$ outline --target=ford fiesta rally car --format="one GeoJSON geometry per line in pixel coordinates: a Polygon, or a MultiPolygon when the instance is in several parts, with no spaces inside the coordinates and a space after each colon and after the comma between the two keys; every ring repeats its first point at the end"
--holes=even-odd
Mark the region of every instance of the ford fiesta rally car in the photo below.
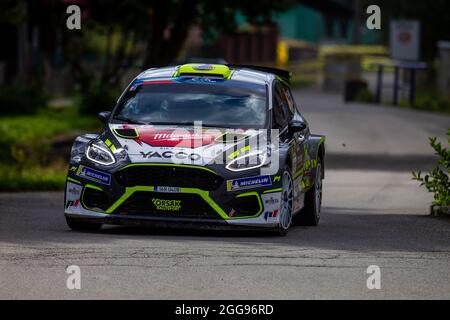
{"type": "Polygon", "coordinates": [[[100,134],[88,134],[78,137],[73,144],[65,193],[65,217],[70,228],[74,230],[99,230],[103,224],[204,227],[261,228],[285,235],[294,222],[315,226],[319,224],[324,173],[325,137],[310,133],[309,127],[293,97],[288,84],[290,76],[288,72],[272,68],[223,65],[188,64],[182,66],[150,69],[142,73],[131,82],[119,99],[113,111],[99,113],[106,125],[100,134]]]}

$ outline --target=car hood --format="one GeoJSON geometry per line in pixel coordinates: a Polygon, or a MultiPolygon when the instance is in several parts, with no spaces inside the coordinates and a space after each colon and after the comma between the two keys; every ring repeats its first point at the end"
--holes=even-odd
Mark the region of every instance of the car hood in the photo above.
{"type": "Polygon", "coordinates": [[[266,145],[266,130],[242,129],[212,128],[204,128],[200,129],[192,127],[170,126],[136,125],[109,124],[109,129],[111,133],[121,146],[119,147],[126,150],[132,163],[185,163],[201,165],[210,164],[217,161],[217,158],[223,158],[224,154],[230,159],[249,152],[259,139],[259,146],[266,145]]]}

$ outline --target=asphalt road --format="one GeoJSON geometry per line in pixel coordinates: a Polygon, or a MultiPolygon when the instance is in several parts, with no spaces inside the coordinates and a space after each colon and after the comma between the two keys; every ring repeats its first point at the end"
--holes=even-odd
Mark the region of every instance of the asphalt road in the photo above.
{"type": "Polygon", "coordinates": [[[96,233],[81,233],[68,231],[62,213],[63,193],[0,194],[0,299],[36,298],[77,299],[129,298],[150,299],[339,299],[450,298],[450,220],[427,217],[432,197],[410,180],[410,170],[429,167],[433,161],[427,141],[429,135],[438,135],[443,139],[450,122],[450,117],[379,107],[341,104],[339,97],[309,90],[296,93],[313,130],[328,135],[328,154],[322,222],[318,228],[294,227],[286,238],[273,237],[258,233],[164,230],[116,227],[107,227],[96,233]],[[67,290],[65,267],[77,264],[81,269],[81,290],[67,290]],[[375,264],[381,268],[381,290],[370,290],[366,288],[367,267],[375,264]]]}

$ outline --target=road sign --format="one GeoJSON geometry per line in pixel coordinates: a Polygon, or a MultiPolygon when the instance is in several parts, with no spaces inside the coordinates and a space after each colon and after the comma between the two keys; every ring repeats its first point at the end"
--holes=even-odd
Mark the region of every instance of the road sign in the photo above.
{"type": "Polygon", "coordinates": [[[392,20],[390,24],[390,43],[391,57],[397,60],[401,60],[418,61],[420,58],[420,22],[413,20],[392,20]]]}

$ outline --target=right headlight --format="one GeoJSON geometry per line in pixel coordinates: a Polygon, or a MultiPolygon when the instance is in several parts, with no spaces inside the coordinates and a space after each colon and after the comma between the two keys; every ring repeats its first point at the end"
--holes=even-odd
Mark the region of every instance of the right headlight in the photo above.
{"type": "Polygon", "coordinates": [[[266,152],[258,152],[250,153],[232,160],[231,162],[226,165],[226,169],[236,172],[244,171],[259,168],[267,164],[267,156],[266,152]]]}

